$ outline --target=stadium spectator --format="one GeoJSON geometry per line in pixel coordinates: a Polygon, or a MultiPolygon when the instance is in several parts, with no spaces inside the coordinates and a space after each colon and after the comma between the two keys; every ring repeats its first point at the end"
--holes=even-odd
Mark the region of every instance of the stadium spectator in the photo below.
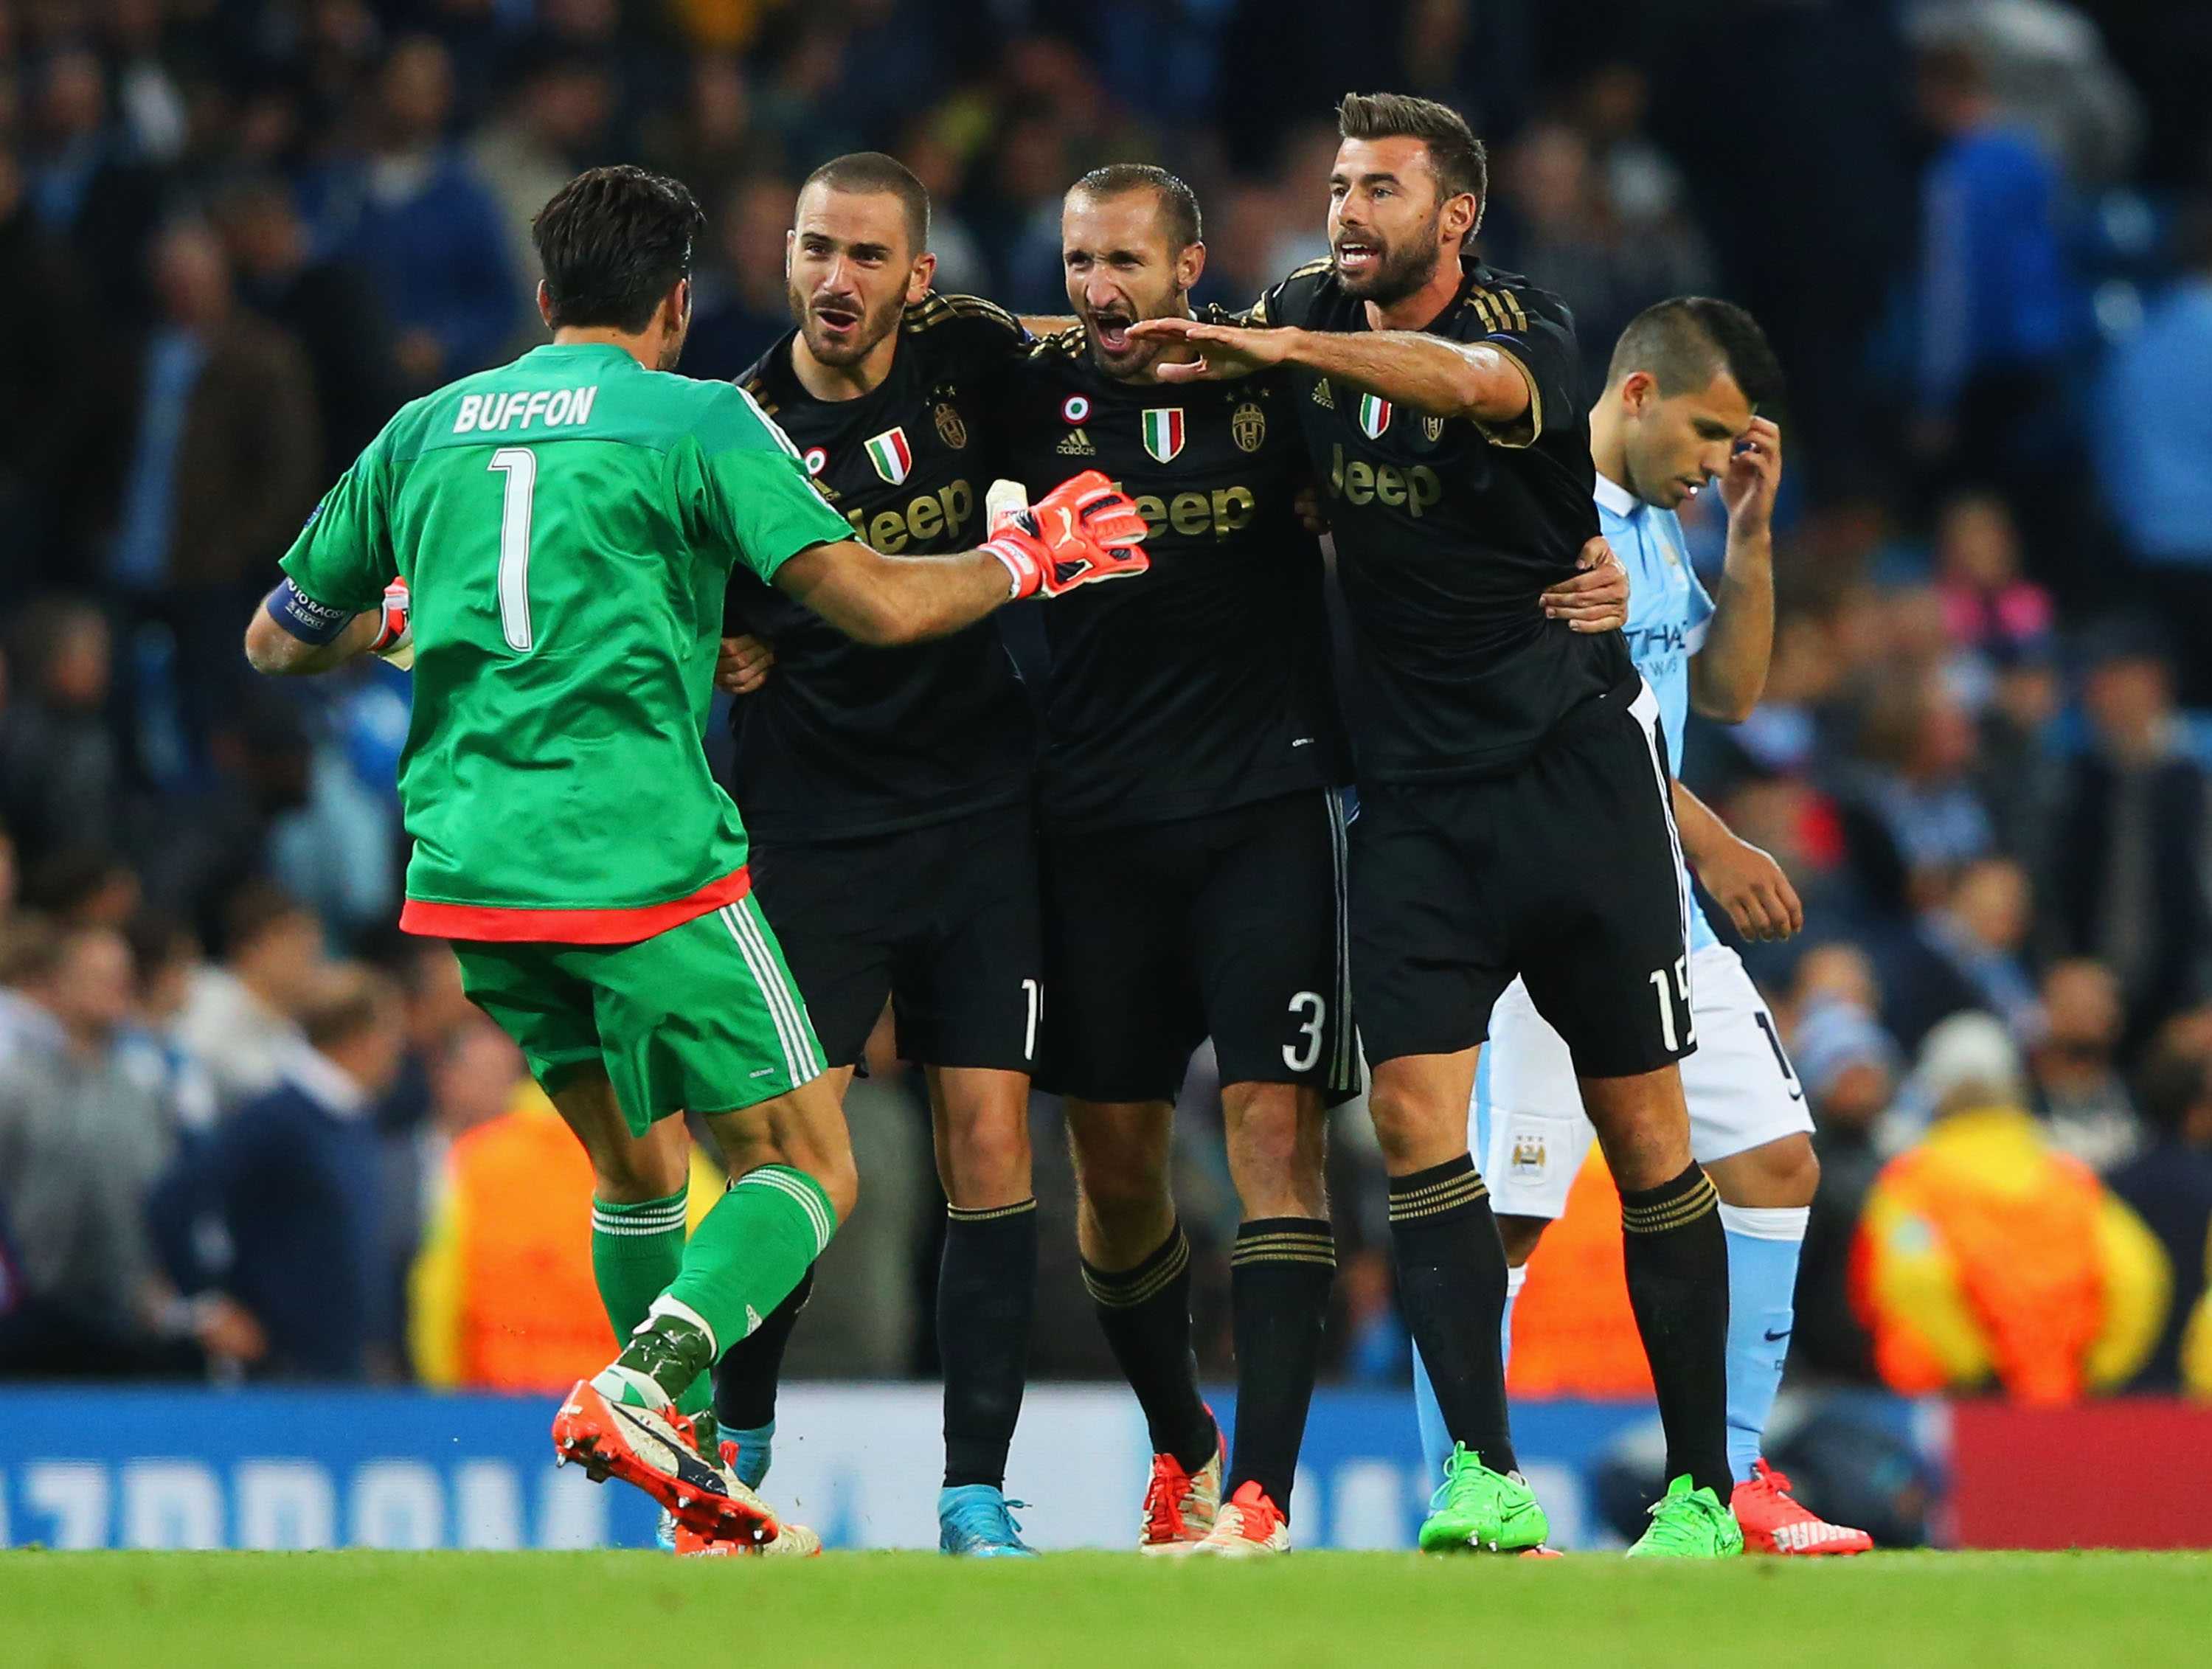
{"type": "Polygon", "coordinates": [[[2027,1050],[2032,1077],[2032,1107],[2051,1145],[2104,1174],[2130,1160],[2143,1144],[2144,1131],[2116,1061],[2124,1019],[2118,986],[2108,968],[2092,960],[2076,959],[2058,962],[2046,971],[2042,983],[2039,1027],[2027,1050]]]}
{"type": "Polygon", "coordinates": [[[1977,859],[1960,871],[1942,902],[1922,913],[1908,933],[1869,935],[1883,995],[1881,1017],[1905,1050],[1912,1051],[1939,1021],[1969,1008],[1995,1011],[2023,1041],[2035,1035],[2041,1019],[2036,987],[2022,956],[2033,919],[2029,880],[2017,863],[1993,857],[1977,859]]]}
{"type": "Polygon", "coordinates": [[[1978,708],[1987,698],[1989,686],[1998,670],[2048,652],[2053,626],[2052,605],[2048,591],[2021,576],[2019,533],[2010,510],[2002,499],[1985,492],[1957,495],[1942,507],[1936,527],[1936,562],[1941,621],[1948,642],[1972,658],[1969,670],[1978,708]]]}
{"type": "Polygon", "coordinates": [[[2092,744],[2071,762],[2054,822],[2050,877],[2043,890],[2045,937],[2059,955],[2094,957],[2117,975],[2130,1014],[2125,1041],[2130,1048],[2204,991],[2207,949],[2212,946],[2212,907],[2208,907],[2203,862],[2209,828],[2205,771],[2185,752],[2173,705],[2170,665],[2162,634],[2147,622],[2119,619],[2105,623],[2089,644],[2083,694],[2092,744]]]}
{"type": "MultiPolygon", "coordinates": [[[[517,278],[537,276],[539,267],[531,227],[539,209],[582,167],[604,159],[615,93],[605,65],[583,53],[545,52],[525,60],[493,119],[480,130],[467,148],[470,162],[498,204],[507,246],[507,265],[517,278]]],[[[534,307],[517,310],[515,335],[502,351],[518,353],[547,339],[534,307]]]]}
{"type": "Polygon", "coordinates": [[[197,940],[183,922],[161,912],[140,911],[124,929],[136,968],[132,1015],[119,1041],[130,1071],[137,1080],[155,1087],[169,1131],[187,1141],[212,1127],[219,1108],[215,1081],[205,1067],[176,1035],[175,1026],[190,993],[201,952],[197,940]]]}
{"type": "Polygon", "coordinates": [[[403,401],[395,347],[384,303],[363,268],[319,252],[288,188],[274,177],[243,179],[222,191],[213,205],[216,222],[238,275],[241,298],[254,313],[293,337],[304,353],[321,426],[322,447],[315,477],[317,489],[336,481],[403,401]]]}
{"type": "Polygon", "coordinates": [[[51,599],[27,609],[15,638],[13,662],[22,680],[0,714],[0,816],[15,835],[24,871],[31,875],[76,847],[112,848],[118,841],[123,810],[121,778],[105,715],[113,663],[109,630],[98,610],[81,601],[51,599]]]}
{"type": "Polygon", "coordinates": [[[11,330],[0,343],[0,513],[30,586],[60,583],[67,570],[59,549],[61,528],[52,487],[74,452],[90,407],[88,384],[78,372],[78,357],[88,337],[88,279],[63,236],[42,223],[32,203],[21,159],[4,128],[0,128],[0,317],[39,322],[39,328],[11,330]]]}
{"type": "Polygon", "coordinates": [[[1553,1225],[1528,1260],[1528,1283],[1512,1307],[1508,1387],[1516,1396],[1613,1399],[1650,1396],[1651,1375],[1627,1296],[1618,1190],[1597,1147],[1593,1145],[1571,1187],[1561,1218],[1553,1225]]]}
{"type": "Polygon", "coordinates": [[[495,363],[522,318],[523,291],[512,268],[499,206],[473,165],[446,137],[454,106],[450,55],[436,39],[416,35],[396,43],[380,69],[372,143],[367,155],[333,167],[323,180],[319,219],[325,237],[374,276],[399,331],[396,354],[410,393],[495,363]]]}
{"type": "Polygon", "coordinates": [[[542,1091],[525,1073],[520,1054],[500,1030],[480,1020],[453,1040],[437,1071],[435,1129],[446,1150],[434,1172],[429,1223],[409,1282],[410,1354],[416,1375],[429,1385],[517,1392],[556,1390],[593,1371],[616,1344],[594,1286],[589,1236],[581,1231],[593,1181],[590,1162],[542,1091]]]}
{"type": "Polygon", "coordinates": [[[1858,953],[1844,945],[1810,952],[1801,969],[1796,1017],[1790,1041],[1792,1059],[1814,1112],[1814,1148],[1821,1169],[1800,1263],[1791,1361],[1799,1371],[1855,1384],[1874,1382],[1871,1344],[1848,1299],[1850,1255],[1867,1196],[1882,1162],[1875,1135],[1894,1090],[1896,1047],[1872,1016],[1872,973],[1858,953]]]}
{"type": "Polygon", "coordinates": [[[1922,52],[1917,70],[1920,112],[1938,141],[1921,187],[1922,246],[1915,322],[1918,335],[1914,443],[1937,473],[1956,479],[2005,483],[2019,502],[2028,502],[2035,483],[2028,445],[2036,424],[2051,421],[2058,396],[2057,369],[2081,322],[2083,304],[2066,268],[2059,233],[2060,177],[2039,139],[2003,110],[1991,92],[1980,46],[1933,45],[1922,52]]]}
{"type": "MultiPolygon", "coordinates": [[[[2179,219],[2174,237],[2179,273],[2165,294],[2153,300],[2140,326],[2114,346],[2098,391],[2092,441],[2104,503],[2133,568],[2141,605],[2172,622],[2179,640],[2199,646],[2212,642],[2212,473],[2203,464],[2212,454],[2212,417],[2195,393],[2212,374],[2212,199],[2194,203],[2179,219]]],[[[2184,695],[2192,706],[2212,706],[2212,657],[2198,652],[2182,666],[2184,695]]]]}
{"type": "MultiPolygon", "coordinates": [[[[2196,1319],[2208,1312],[2208,1271],[2212,1270],[2212,1058],[2176,1030],[2154,1051],[2139,1079],[2141,1102],[2150,1132],[2149,1145],[2107,1179],[2109,1187],[2142,1217],[2166,1249],[2173,1275],[2172,1301],[2166,1322],[2153,1353],[2129,1388],[2170,1393],[2184,1388],[2183,1343],[2192,1326],[2212,1326],[2196,1319]]],[[[2188,1387],[2201,1396],[2212,1392],[2212,1381],[2200,1373],[2188,1387]]]]}
{"type": "Polygon", "coordinates": [[[162,1180],[152,1212],[168,1246],[191,1247],[187,1261],[196,1289],[226,1292],[254,1317],[269,1342],[261,1371],[277,1377],[343,1381],[363,1376],[378,1296],[377,1253],[380,1209],[373,1105],[392,1076],[401,1041],[402,1012],[398,994],[383,977],[357,965],[339,965],[311,981],[302,1008],[301,1026],[307,1047],[289,1055],[278,1084],[232,1113],[162,1180]]]}
{"type": "Polygon", "coordinates": [[[1987,813],[1967,779],[1978,740],[1968,714],[1938,674],[1905,670],[1881,680],[1865,703],[1858,735],[1858,761],[1838,774],[1851,869],[1869,903],[1882,913],[1900,919],[1944,897],[1960,867],[1990,853],[1995,840],[1987,813]]]}
{"type": "Polygon", "coordinates": [[[2083,1164],[2051,1149],[2026,1108],[2027,1089],[2017,1050],[2000,1022],[1983,1014],[1947,1019],[1929,1035],[1915,1076],[1936,1116],[1921,1142],[1883,1167],[1869,1195],[1851,1262],[1851,1303],[1872,1337],[1875,1368],[1885,1384],[1908,1395],[1972,1392],[1993,1383],[2019,1402],[2061,1405],[2131,1378],[2151,1352],[2165,1320],[2170,1277],[2156,1238],[2083,1164]]]}
{"type": "Polygon", "coordinates": [[[0,1080],[0,1211],[8,1223],[21,1287],[18,1310],[0,1325],[0,1373],[48,1375],[187,1372],[198,1359],[193,1340],[216,1352],[251,1357],[258,1346],[252,1328],[226,1306],[179,1306],[161,1280],[143,1215],[148,1189],[173,1151],[169,1123],[154,1088],[131,1070],[118,1036],[130,1017],[134,992],[131,951],[120,936],[106,929],[33,930],[13,949],[9,973],[19,997],[0,1080]]]}
{"type": "Polygon", "coordinates": [[[793,325],[785,276],[785,241],[793,222],[796,191],[788,180],[769,173],[743,178],[725,197],[714,228],[720,238],[719,259],[699,276],[693,324],[682,367],[687,374],[718,379],[734,379],[793,325]]]}
{"type": "Polygon", "coordinates": [[[1972,52],[1983,66],[1990,97],[2009,116],[2031,128],[2077,186],[2109,183],[2123,175],[2140,144],[2144,121],[2141,101],[2106,56],[2097,27],[2076,7],[2052,0],[1943,0],[1916,8],[1910,21],[1915,40],[1924,46],[1946,45],[1972,52]]]}
{"type": "Polygon", "coordinates": [[[242,889],[226,907],[222,962],[196,968],[174,1032],[181,1045],[206,1065],[214,1080],[219,1102],[226,1109],[275,1088],[301,1050],[303,1038],[296,1019],[325,965],[320,926],[301,906],[265,883],[242,889]]]}
{"type": "MultiPolygon", "coordinates": [[[[245,681],[236,622],[314,501],[320,441],[311,378],[296,343],[238,306],[222,244],[204,225],[179,222],[160,235],[152,259],[162,311],[110,393],[116,420],[101,427],[100,468],[106,482],[96,516],[106,537],[106,581],[131,639],[141,624],[157,624],[169,634],[179,721],[187,739],[205,737],[245,681]]],[[[125,677],[126,711],[142,702],[146,693],[125,677]]]]}
{"type": "Polygon", "coordinates": [[[96,53],[66,39],[46,59],[26,89],[30,142],[25,155],[31,204],[44,226],[68,240],[79,257],[103,313],[129,317],[139,311],[146,294],[143,248],[160,212],[160,179],[112,110],[107,74],[96,53]]]}
{"type": "MultiPolygon", "coordinates": [[[[1711,258],[1693,228],[1674,212],[1673,197],[1663,183],[1638,177],[1627,154],[1618,155],[1619,170],[1601,167],[1583,133],[1565,124],[1543,124],[1530,130],[1505,161],[1497,226],[1485,228],[1486,244],[1496,247],[1500,264],[1528,274],[1535,282],[1573,298],[1577,333],[1586,343],[1612,343],[1637,313],[1669,295],[1701,293],[1711,287],[1711,258]],[[1615,196],[1616,185],[1630,185],[1632,196],[1615,196]]],[[[1583,404],[1593,403],[1605,385],[1607,365],[1603,353],[1584,352],[1580,392],[1583,404]]]]}

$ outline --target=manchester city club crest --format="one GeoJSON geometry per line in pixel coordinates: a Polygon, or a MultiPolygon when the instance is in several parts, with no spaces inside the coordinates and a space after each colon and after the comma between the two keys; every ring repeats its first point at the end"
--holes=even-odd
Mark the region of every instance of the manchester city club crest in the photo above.
{"type": "Polygon", "coordinates": [[[1547,1156],[1546,1144],[1541,1136],[1524,1133],[1516,1135],[1513,1142],[1510,1163],[1511,1170],[1516,1175],[1530,1178],[1540,1177],[1546,1169],[1547,1156]]]}
{"type": "Polygon", "coordinates": [[[1180,452],[1184,444],[1185,427],[1183,409],[1178,408],[1146,408],[1142,414],[1143,443],[1147,452],[1157,461],[1163,464],[1171,462],[1180,452]]]}
{"type": "Polygon", "coordinates": [[[1370,440],[1379,439],[1390,425],[1392,416],[1392,404],[1370,394],[1361,396],[1358,407],[1358,426],[1364,435],[1370,440]]]}
{"type": "Polygon", "coordinates": [[[1232,416],[1231,423],[1232,438],[1240,450],[1248,453],[1257,452],[1265,441],[1267,425],[1265,414],[1256,403],[1246,402],[1237,407],[1232,416]]]}
{"type": "Polygon", "coordinates": [[[957,411],[950,404],[939,404],[935,407],[934,420],[938,434],[946,446],[955,450],[963,449],[968,444],[968,432],[957,411]]]}
{"type": "Polygon", "coordinates": [[[902,484],[911,470],[913,460],[912,450],[901,426],[869,439],[866,444],[866,451],[878,475],[893,487],[902,484]]]}

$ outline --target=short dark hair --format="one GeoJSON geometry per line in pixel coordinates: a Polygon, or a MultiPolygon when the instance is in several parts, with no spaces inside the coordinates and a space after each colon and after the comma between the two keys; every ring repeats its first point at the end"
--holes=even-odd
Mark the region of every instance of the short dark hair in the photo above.
{"type": "Polygon", "coordinates": [[[689,189],[678,180],[629,165],[589,169],[564,185],[534,217],[532,230],[550,298],[551,323],[556,327],[599,325],[634,332],[644,330],[670,288],[690,274],[695,246],[706,226],[706,217],[689,189]]]}
{"type": "Polygon", "coordinates": [[[920,179],[900,161],[884,153],[870,151],[838,156],[816,168],[802,183],[801,191],[818,183],[835,191],[855,194],[888,193],[898,198],[903,209],[912,255],[926,251],[929,240],[931,206],[927,190],[920,179]]]}
{"type": "Polygon", "coordinates": [[[397,1015],[401,1007],[400,995],[389,978],[359,963],[343,963],[326,970],[307,995],[298,1017],[299,1023],[311,1047],[321,1050],[349,1041],[397,1015]]]}
{"type": "Polygon", "coordinates": [[[1338,107],[1340,137],[1346,139],[1413,138],[1425,144],[1442,197],[1473,194],[1477,199],[1477,224],[1487,200],[1487,150],[1462,116],[1445,104],[1406,94],[1346,94],[1338,107]]]}
{"type": "Polygon", "coordinates": [[[1084,174],[1071,189],[1098,200],[1139,191],[1152,191],[1169,235],[1171,250],[1176,252],[1202,240],[1202,221],[1197,196],[1182,179],[1164,168],[1151,164],[1124,162],[1102,166],[1084,174]]]}
{"type": "Polygon", "coordinates": [[[1654,376],[1662,398],[1705,389],[1723,370],[1732,376],[1755,411],[1768,411],[1780,401],[1784,387],[1781,367],[1762,329],[1749,313],[1735,304],[1710,297],[1689,296],[1669,299],[1650,306],[1631,321],[1615,345],[1607,375],[1609,387],[1637,370],[1654,376]]]}

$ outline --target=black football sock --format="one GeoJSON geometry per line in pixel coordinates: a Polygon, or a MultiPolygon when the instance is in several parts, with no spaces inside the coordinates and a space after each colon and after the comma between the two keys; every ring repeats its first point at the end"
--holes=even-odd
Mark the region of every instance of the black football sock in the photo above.
{"type": "Polygon", "coordinates": [[[1510,1435],[1501,1344],[1507,1265],[1486,1186],[1468,1153],[1441,1164],[1389,1180],[1389,1211],[1398,1272],[1401,1308],[1428,1373],[1449,1435],[1495,1472],[1512,1472],[1517,1466],[1510,1435]]]}
{"type": "Polygon", "coordinates": [[[773,1426],[784,1356],[797,1320],[811,1294],[815,1269],[811,1265],[794,1289],[764,1318],[758,1327],[726,1351],[714,1370],[714,1411],[719,1428],[726,1435],[773,1426]]]}
{"type": "Polygon", "coordinates": [[[1223,1492],[1226,1498],[1247,1481],[1256,1482],[1285,1517],[1316,1378],[1335,1262],[1332,1230],[1327,1219],[1280,1217],[1243,1223],[1231,1256],[1231,1297],[1238,1387],[1231,1464],[1223,1492]]]}
{"type": "Polygon", "coordinates": [[[1714,1187],[1695,1163],[1660,1187],[1621,1193],[1626,1285],[1653,1378],[1667,1442],[1667,1478],[1689,1475],[1694,1487],[1711,1489],[1724,1507],[1730,1499],[1734,1478],[1728,1454],[1726,1358],[1729,1307],[1727,1246],[1714,1187]]]}
{"type": "Polygon", "coordinates": [[[1196,1472],[1216,1454],[1216,1427],[1200,1391],[1191,1334],[1189,1245],[1179,1221],[1162,1244],[1132,1269],[1108,1273],[1084,1261],[1083,1278],[1110,1348],[1146,1415],[1153,1451],[1170,1454],[1188,1471],[1196,1472]]]}
{"type": "Polygon", "coordinates": [[[1036,1201],[1031,1199],[1003,1207],[969,1211],[950,1206],[937,1292],[937,1329],[944,1378],[945,1486],[980,1484],[1002,1488],[1008,1451],[1022,1405],[1036,1289],[1038,1244],[1036,1201]]]}

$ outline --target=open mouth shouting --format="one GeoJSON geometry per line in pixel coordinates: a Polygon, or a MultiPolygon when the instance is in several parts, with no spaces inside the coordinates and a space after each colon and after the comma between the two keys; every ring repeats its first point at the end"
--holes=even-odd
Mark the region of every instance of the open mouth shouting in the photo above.
{"type": "Polygon", "coordinates": [[[1339,276],[1346,279],[1355,279],[1372,274],[1379,266],[1382,258],[1382,250],[1379,243],[1360,237],[1340,236],[1335,245],[1334,258],[1339,276]]]}
{"type": "Polygon", "coordinates": [[[816,301],[811,310],[813,319],[822,336],[830,343],[841,345],[854,340],[862,322],[863,313],[858,306],[842,300],[816,301]]]}
{"type": "Polygon", "coordinates": [[[1130,326],[1135,322],[1132,316],[1120,313],[1092,313],[1090,322],[1102,351],[1110,357],[1121,357],[1132,352],[1133,345],[1129,334],[1130,326]]]}

